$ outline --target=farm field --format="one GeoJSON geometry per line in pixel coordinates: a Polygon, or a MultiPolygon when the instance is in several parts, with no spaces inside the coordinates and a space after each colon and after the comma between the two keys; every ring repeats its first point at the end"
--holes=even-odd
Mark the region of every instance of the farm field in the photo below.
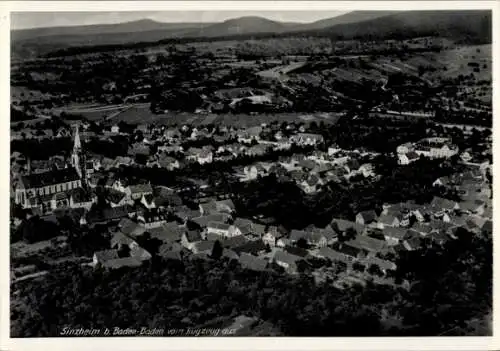
{"type": "Polygon", "coordinates": [[[253,115],[241,114],[201,115],[190,113],[182,113],[170,112],[163,114],[153,114],[148,107],[133,107],[121,113],[111,120],[117,123],[121,121],[132,124],[151,123],[156,123],[162,125],[177,125],[187,123],[195,125],[218,124],[240,127],[256,126],[265,123],[269,123],[273,121],[286,122],[314,121],[318,122],[322,121],[326,123],[336,123],[341,114],[328,113],[312,114],[286,113],[253,115]]]}

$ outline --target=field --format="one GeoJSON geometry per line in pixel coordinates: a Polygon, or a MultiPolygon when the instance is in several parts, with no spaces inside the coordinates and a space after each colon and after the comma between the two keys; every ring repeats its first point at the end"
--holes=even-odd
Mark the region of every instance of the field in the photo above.
{"type": "Polygon", "coordinates": [[[456,48],[435,53],[421,54],[404,61],[404,63],[416,68],[420,66],[428,66],[438,69],[434,72],[427,72],[424,77],[434,80],[438,78],[455,78],[461,75],[469,75],[473,73],[477,80],[491,80],[492,70],[492,50],[491,45],[476,45],[472,46],[461,46],[456,48]],[[479,64],[479,72],[474,72],[474,67],[468,65],[473,62],[479,64]]]}
{"type": "Polygon", "coordinates": [[[134,107],[119,114],[111,120],[115,122],[123,121],[130,124],[155,123],[162,125],[168,125],[191,124],[196,125],[217,124],[241,127],[255,126],[264,123],[269,123],[273,121],[284,122],[317,121],[315,122],[335,123],[340,115],[329,113],[307,114],[291,113],[269,114],[252,115],[242,114],[222,114],[218,115],[212,114],[207,115],[203,114],[169,112],[164,114],[153,114],[148,107],[134,107]]]}

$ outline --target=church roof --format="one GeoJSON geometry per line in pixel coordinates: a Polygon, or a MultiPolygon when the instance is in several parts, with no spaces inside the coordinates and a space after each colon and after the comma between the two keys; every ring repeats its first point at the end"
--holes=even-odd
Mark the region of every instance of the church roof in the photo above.
{"type": "Polygon", "coordinates": [[[24,188],[28,189],[33,188],[37,188],[59,184],[66,183],[66,182],[75,181],[80,179],[78,174],[74,168],[65,168],[60,170],[44,172],[42,173],[21,176],[21,182],[24,188]]]}

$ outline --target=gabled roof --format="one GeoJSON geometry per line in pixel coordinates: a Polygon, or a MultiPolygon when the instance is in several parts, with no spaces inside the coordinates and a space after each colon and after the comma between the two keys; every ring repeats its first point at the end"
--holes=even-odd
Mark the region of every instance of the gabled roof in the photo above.
{"type": "Polygon", "coordinates": [[[169,222],[159,227],[146,230],[150,233],[151,238],[155,238],[162,241],[166,243],[171,243],[180,240],[184,232],[183,228],[179,227],[176,222],[169,222]]]}
{"type": "Polygon", "coordinates": [[[110,244],[112,248],[117,247],[115,246],[127,245],[127,246],[135,242],[135,241],[121,232],[114,232],[112,237],[110,241],[110,244]]]}
{"type": "Polygon", "coordinates": [[[229,215],[220,213],[217,213],[209,215],[192,218],[192,221],[197,224],[201,227],[206,227],[211,222],[223,222],[221,223],[227,222],[227,221],[230,217],[229,215]]]}
{"type": "Polygon", "coordinates": [[[349,228],[354,228],[359,235],[364,229],[364,226],[354,222],[342,219],[336,219],[334,218],[330,224],[332,228],[333,229],[339,232],[344,232],[349,228]]]}
{"type": "Polygon", "coordinates": [[[368,236],[357,236],[356,239],[349,241],[345,243],[346,245],[373,252],[380,252],[387,247],[387,245],[385,241],[375,239],[368,236]]]}
{"type": "Polygon", "coordinates": [[[210,228],[214,229],[227,231],[230,229],[231,225],[221,222],[212,221],[207,224],[207,228],[210,228]]]}
{"type": "Polygon", "coordinates": [[[201,210],[205,213],[209,213],[212,212],[217,211],[217,205],[215,201],[208,201],[210,202],[202,203],[199,205],[200,209],[201,210]]]}
{"type": "Polygon", "coordinates": [[[231,210],[235,210],[235,206],[232,200],[231,199],[228,199],[224,200],[216,201],[216,207],[227,207],[231,210]]]}
{"type": "Polygon", "coordinates": [[[396,227],[387,227],[383,229],[383,232],[384,236],[385,236],[399,240],[403,240],[407,231],[407,230],[402,228],[396,227]]]}
{"type": "Polygon", "coordinates": [[[373,210],[369,210],[358,213],[357,217],[358,216],[360,215],[364,221],[364,223],[369,223],[374,221],[377,219],[377,215],[375,211],[373,210]]]}
{"type": "Polygon", "coordinates": [[[153,191],[153,190],[150,184],[136,184],[138,185],[133,185],[129,186],[131,193],[131,194],[148,193],[152,193],[153,191]]]}
{"type": "Polygon", "coordinates": [[[455,201],[453,201],[439,197],[434,197],[430,205],[434,210],[448,209],[450,210],[454,208],[457,204],[455,201]]]}
{"type": "Polygon", "coordinates": [[[113,189],[108,189],[106,196],[106,199],[111,202],[111,203],[116,204],[120,203],[126,196],[126,194],[120,191],[113,189]]]}
{"type": "Polygon", "coordinates": [[[308,239],[309,233],[305,231],[301,230],[295,230],[295,229],[291,231],[289,238],[292,241],[297,241],[303,238],[306,240],[308,239]]]}
{"type": "Polygon", "coordinates": [[[119,206],[121,207],[110,208],[106,208],[101,211],[92,211],[87,214],[87,223],[95,223],[120,219],[120,218],[128,216],[128,206],[119,206]]]}
{"type": "Polygon", "coordinates": [[[195,243],[195,247],[199,253],[201,252],[205,252],[211,254],[215,243],[215,241],[211,240],[204,240],[195,243]]]}
{"type": "Polygon", "coordinates": [[[302,257],[294,255],[284,251],[277,251],[274,256],[274,261],[277,262],[277,261],[287,263],[290,265],[292,265],[299,261],[303,259],[302,257]]]}
{"type": "Polygon", "coordinates": [[[390,214],[382,214],[377,220],[377,222],[386,225],[393,225],[394,222],[397,218],[398,220],[397,216],[390,214]]]}
{"type": "Polygon", "coordinates": [[[346,263],[346,264],[352,261],[352,257],[351,260],[349,257],[342,253],[332,249],[333,248],[327,247],[323,247],[319,249],[318,254],[321,258],[322,257],[332,260],[330,261],[338,261],[346,263]]]}
{"type": "Polygon", "coordinates": [[[101,263],[109,260],[119,258],[118,253],[116,250],[101,250],[103,251],[98,251],[94,253],[99,263],[100,261],[101,263]]]}
{"type": "Polygon", "coordinates": [[[233,247],[233,252],[234,250],[237,254],[241,254],[243,252],[244,252],[256,255],[261,251],[265,250],[266,246],[263,242],[259,240],[254,240],[256,241],[249,241],[242,245],[235,247],[233,247]]]}
{"type": "Polygon", "coordinates": [[[137,246],[137,247],[132,248],[130,252],[130,255],[135,258],[142,261],[147,260],[149,260],[152,256],[148,251],[141,247],[137,246]]]}
{"type": "Polygon", "coordinates": [[[185,232],[186,240],[187,238],[188,242],[194,242],[201,241],[202,239],[201,234],[197,231],[190,230],[190,231],[185,232]]]}
{"type": "Polygon", "coordinates": [[[415,223],[412,227],[411,229],[417,232],[422,234],[427,235],[431,233],[433,229],[430,225],[421,224],[419,223],[415,223]]]}
{"type": "Polygon", "coordinates": [[[141,265],[142,263],[141,261],[135,258],[131,257],[125,257],[123,258],[119,258],[111,260],[109,260],[103,263],[103,267],[113,269],[115,269],[123,267],[136,267],[141,265]]]}

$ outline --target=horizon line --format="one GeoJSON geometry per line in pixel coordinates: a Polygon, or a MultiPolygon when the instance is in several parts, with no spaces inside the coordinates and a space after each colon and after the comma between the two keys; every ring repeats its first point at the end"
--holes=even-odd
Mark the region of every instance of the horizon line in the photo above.
{"type": "Polygon", "coordinates": [[[297,11],[282,11],[279,15],[273,11],[261,11],[261,13],[245,15],[248,12],[238,11],[182,11],[185,15],[187,12],[194,13],[199,13],[200,15],[187,19],[174,17],[164,20],[158,19],[163,15],[178,12],[180,11],[160,11],[156,13],[145,14],[141,17],[120,20],[116,17],[122,16],[133,15],[127,17],[133,17],[134,13],[125,11],[121,12],[35,12],[11,12],[10,32],[17,31],[37,29],[60,28],[103,26],[109,26],[144,21],[149,21],[164,24],[213,24],[222,23],[231,20],[248,17],[262,18],[279,23],[287,23],[308,24],[323,20],[338,17],[357,10],[350,11],[329,11],[325,12],[313,11],[309,11],[304,17],[310,17],[303,20],[295,16],[304,12],[297,11]],[[91,23],[83,19],[83,21],[74,21],[58,23],[61,19],[54,20],[56,23],[48,23],[29,25],[30,19],[25,17],[32,17],[34,23],[37,16],[44,17],[49,17],[56,14],[59,15],[65,14],[73,16],[98,15],[104,16],[107,13],[111,20],[102,19],[96,20],[90,19],[91,23]],[[225,12],[235,13],[233,16],[219,16],[225,12]],[[27,23],[15,25],[14,22],[19,20],[28,22],[27,23]],[[293,18],[286,19],[292,12],[294,14],[293,18]],[[312,12],[320,16],[311,16],[312,12]]]}

